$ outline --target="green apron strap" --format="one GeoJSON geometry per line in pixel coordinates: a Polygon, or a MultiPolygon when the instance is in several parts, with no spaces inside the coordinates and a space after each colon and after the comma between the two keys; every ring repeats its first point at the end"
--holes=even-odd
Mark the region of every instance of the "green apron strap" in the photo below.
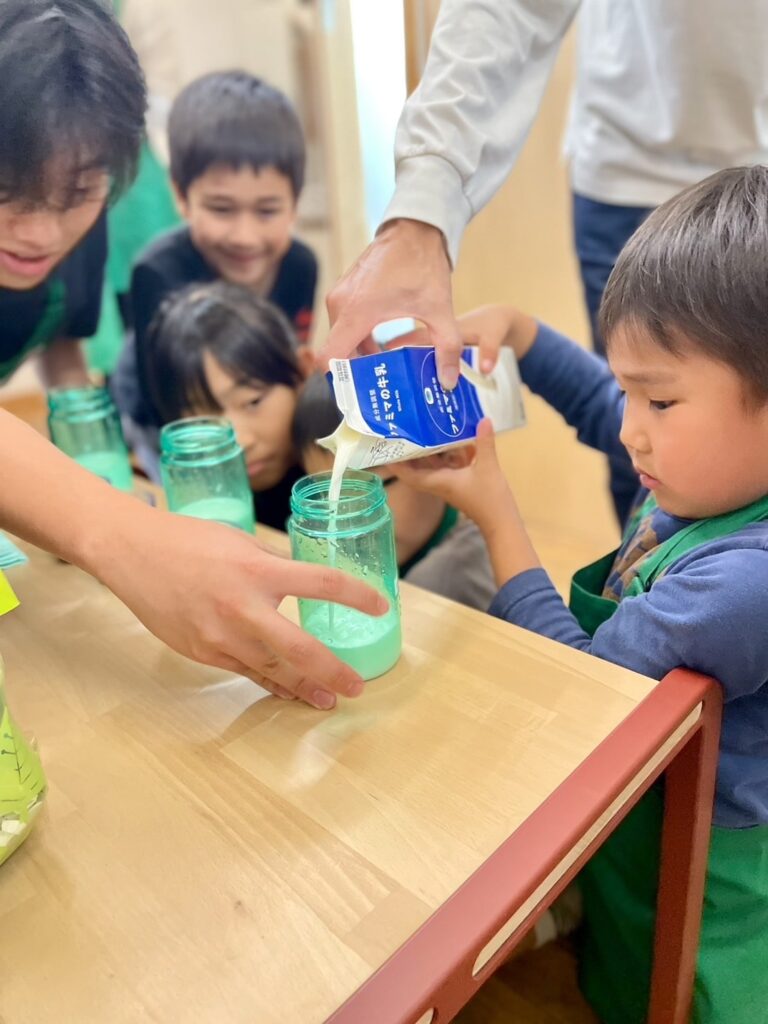
{"type": "Polygon", "coordinates": [[[584,631],[593,636],[596,630],[613,615],[618,606],[616,601],[602,596],[603,587],[614,563],[618,550],[617,549],[598,560],[578,570],[573,576],[571,582],[569,606],[584,631]]]}
{"type": "MultiPolygon", "coordinates": [[[[598,560],[578,570],[571,579],[569,606],[582,627],[590,636],[613,615],[617,608],[617,601],[601,596],[604,586],[620,549],[616,549],[598,560]]],[[[635,531],[641,520],[651,513],[656,504],[653,494],[649,493],[645,500],[633,513],[626,527],[623,540],[626,541],[635,531]]]]}
{"type": "Polygon", "coordinates": [[[682,556],[697,547],[735,532],[748,525],[768,519],[768,496],[763,496],[755,502],[736,510],[708,519],[696,520],[661,544],[638,566],[638,573],[627,589],[625,596],[632,597],[648,591],[657,578],[682,556]]]}

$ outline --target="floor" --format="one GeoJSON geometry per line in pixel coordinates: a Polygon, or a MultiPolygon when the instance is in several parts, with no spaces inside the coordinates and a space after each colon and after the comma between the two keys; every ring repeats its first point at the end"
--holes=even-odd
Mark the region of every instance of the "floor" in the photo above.
{"type": "Polygon", "coordinates": [[[576,963],[572,949],[566,943],[554,942],[539,950],[522,955],[499,970],[483,987],[478,994],[454,1019],[455,1024],[598,1024],[598,1020],[585,1003],[578,989],[576,978],[576,963]]]}

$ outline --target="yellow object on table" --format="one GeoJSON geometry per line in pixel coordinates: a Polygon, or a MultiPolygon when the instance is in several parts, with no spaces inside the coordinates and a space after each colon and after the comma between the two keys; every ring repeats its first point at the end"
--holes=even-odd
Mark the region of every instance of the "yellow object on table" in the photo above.
{"type": "Polygon", "coordinates": [[[19,603],[17,598],[6,578],[0,570],[0,615],[7,613],[17,607],[19,603]]]}

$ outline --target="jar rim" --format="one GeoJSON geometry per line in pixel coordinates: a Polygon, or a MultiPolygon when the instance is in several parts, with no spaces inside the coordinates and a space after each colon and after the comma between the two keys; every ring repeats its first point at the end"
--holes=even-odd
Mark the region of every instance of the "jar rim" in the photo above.
{"type": "Polygon", "coordinates": [[[205,416],[178,419],[165,424],[160,431],[161,460],[180,460],[187,464],[205,464],[243,453],[237,438],[232,423],[225,417],[205,416]]]}
{"type": "Polygon", "coordinates": [[[69,420],[76,421],[84,421],[101,418],[105,413],[116,412],[113,400],[109,392],[106,388],[89,385],[84,387],[72,388],[53,388],[48,391],[48,399],[49,415],[54,416],[59,413],[64,413],[69,420]]]}
{"type": "Polygon", "coordinates": [[[341,493],[338,503],[332,503],[328,496],[332,475],[330,471],[305,475],[293,485],[290,501],[292,514],[304,518],[327,520],[333,517],[337,524],[358,516],[373,512],[386,503],[386,496],[381,478],[375,474],[359,470],[348,470],[343,474],[341,493]]]}

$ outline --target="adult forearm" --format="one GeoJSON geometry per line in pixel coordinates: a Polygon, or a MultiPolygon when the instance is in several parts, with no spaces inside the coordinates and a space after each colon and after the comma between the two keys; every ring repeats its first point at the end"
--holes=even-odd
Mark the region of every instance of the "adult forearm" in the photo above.
{"type": "Polygon", "coordinates": [[[118,491],[102,480],[80,467],[32,429],[6,411],[0,410],[0,525],[33,543],[97,575],[108,554],[111,537],[116,543],[123,533],[120,525],[128,523],[135,527],[139,518],[153,513],[142,502],[118,491]]]}
{"type": "Polygon", "coordinates": [[[561,41],[580,3],[574,0],[443,0],[422,80],[404,108],[396,136],[397,190],[383,221],[397,217],[417,219],[438,227],[444,233],[455,266],[461,236],[468,220],[488,202],[509,174],[535,117],[561,41]]]}

